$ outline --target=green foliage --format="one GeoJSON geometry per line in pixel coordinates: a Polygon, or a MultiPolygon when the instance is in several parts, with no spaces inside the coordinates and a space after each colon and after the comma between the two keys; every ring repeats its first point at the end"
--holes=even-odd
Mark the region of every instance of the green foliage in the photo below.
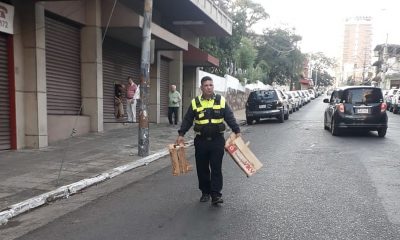
{"type": "Polygon", "coordinates": [[[257,62],[264,61],[270,68],[267,74],[267,78],[263,82],[267,84],[271,84],[274,82],[281,85],[292,85],[299,77],[303,70],[305,56],[301,52],[297,47],[297,42],[301,40],[301,36],[294,34],[291,30],[283,29],[274,29],[270,30],[265,30],[264,35],[256,37],[256,41],[258,53],[257,62]]]}
{"type": "Polygon", "coordinates": [[[228,74],[236,76],[236,68],[240,65],[245,73],[249,68],[253,68],[253,64],[252,55],[256,55],[252,42],[248,38],[250,35],[250,30],[253,25],[259,21],[268,17],[268,15],[260,4],[255,3],[251,0],[237,0],[233,1],[225,0],[214,0],[215,4],[223,9],[233,21],[232,32],[232,36],[221,38],[217,38],[213,37],[209,38],[200,38],[200,48],[205,51],[216,57],[220,60],[220,66],[217,68],[206,68],[205,70],[221,76],[228,74]]]}
{"type": "Polygon", "coordinates": [[[206,68],[205,70],[221,76],[228,74],[235,76],[243,82],[246,80],[251,83],[259,80],[267,84],[271,84],[274,82],[281,85],[287,85],[292,86],[296,85],[303,74],[304,66],[307,63],[306,58],[312,61],[314,70],[313,75],[314,83],[318,75],[317,85],[322,86],[328,86],[332,84],[334,78],[329,74],[336,64],[333,59],[328,58],[321,53],[317,53],[310,56],[301,53],[297,46],[298,42],[302,40],[301,36],[295,34],[295,29],[285,29],[281,28],[273,29],[265,29],[262,35],[255,34],[251,29],[252,26],[261,20],[266,20],[269,16],[261,5],[250,0],[213,0],[215,4],[221,8],[233,20],[232,36],[221,38],[200,38],[200,48],[221,60],[219,68],[206,68]]]}
{"type": "Polygon", "coordinates": [[[251,40],[245,37],[243,37],[241,41],[240,48],[238,48],[235,52],[235,62],[237,63],[237,67],[243,69],[248,69],[253,67],[254,62],[257,55],[257,50],[255,49],[251,40]]]}
{"type": "Polygon", "coordinates": [[[311,65],[312,74],[312,78],[314,82],[318,86],[324,86],[324,87],[333,85],[333,80],[334,78],[330,75],[329,71],[332,71],[336,66],[336,61],[332,58],[326,57],[323,53],[319,52],[318,53],[314,53],[309,56],[310,61],[311,65]]]}

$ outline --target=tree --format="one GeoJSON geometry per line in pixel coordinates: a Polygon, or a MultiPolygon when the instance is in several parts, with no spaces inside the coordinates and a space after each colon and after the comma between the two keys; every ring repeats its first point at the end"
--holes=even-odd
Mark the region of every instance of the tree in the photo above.
{"type": "Polygon", "coordinates": [[[297,43],[301,40],[301,36],[295,34],[289,29],[278,29],[264,30],[264,34],[255,37],[257,45],[256,47],[258,51],[257,63],[264,61],[269,68],[266,79],[264,79],[264,83],[271,84],[275,82],[281,85],[292,85],[301,73],[302,71],[305,57],[297,47],[297,43]]]}
{"type": "MultiPolygon", "coordinates": [[[[206,70],[221,76],[228,74],[235,75],[236,70],[236,66],[244,64],[248,67],[248,64],[243,62],[237,62],[240,55],[241,60],[248,59],[249,56],[245,57],[244,54],[244,50],[239,50],[242,48],[249,48],[248,40],[241,40],[244,38],[248,38],[251,34],[251,27],[260,20],[268,18],[268,15],[260,4],[255,3],[251,0],[236,0],[232,1],[224,0],[214,0],[215,4],[225,10],[233,22],[232,31],[232,36],[222,38],[212,37],[200,39],[200,49],[205,51],[216,57],[220,60],[220,66],[217,68],[206,68],[206,70]]],[[[246,71],[249,69],[241,69],[246,71]]]]}
{"type": "Polygon", "coordinates": [[[331,86],[333,83],[333,78],[329,73],[329,71],[332,71],[336,66],[336,61],[332,58],[330,58],[326,56],[321,52],[317,52],[309,55],[310,63],[311,64],[312,78],[316,86],[331,86]]]}
{"type": "Polygon", "coordinates": [[[240,48],[235,51],[235,60],[237,67],[243,70],[250,69],[248,68],[253,68],[253,65],[257,54],[257,50],[255,49],[251,40],[245,37],[243,37],[240,44],[240,48]]]}

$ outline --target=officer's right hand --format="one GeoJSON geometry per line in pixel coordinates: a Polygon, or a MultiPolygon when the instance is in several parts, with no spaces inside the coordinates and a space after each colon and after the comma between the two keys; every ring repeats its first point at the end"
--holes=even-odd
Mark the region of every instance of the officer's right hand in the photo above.
{"type": "Polygon", "coordinates": [[[184,145],[184,137],[182,136],[178,136],[177,141],[176,139],[176,144],[182,146],[184,145]]]}

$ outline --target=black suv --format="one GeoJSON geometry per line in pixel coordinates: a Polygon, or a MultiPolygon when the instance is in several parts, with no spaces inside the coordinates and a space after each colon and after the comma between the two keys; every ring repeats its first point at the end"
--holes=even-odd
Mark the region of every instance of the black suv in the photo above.
{"type": "Polygon", "coordinates": [[[324,113],[324,128],[331,131],[332,135],[339,135],[341,131],[352,128],[357,129],[363,129],[369,131],[378,131],[379,137],[385,137],[388,125],[388,119],[386,111],[387,106],[384,100],[382,92],[380,88],[368,86],[353,86],[349,87],[345,87],[333,90],[330,99],[324,99],[324,102],[329,104],[324,113]]]}
{"type": "Polygon", "coordinates": [[[248,98],[246,105],[246,120],[249,125],[253,123],[253,120],[259,121],[262,118],[276,118],[282,123],[289,118],[288,104],[288,100],[280,90],[274,90],[259,90],[251,92],[248,98]]]}

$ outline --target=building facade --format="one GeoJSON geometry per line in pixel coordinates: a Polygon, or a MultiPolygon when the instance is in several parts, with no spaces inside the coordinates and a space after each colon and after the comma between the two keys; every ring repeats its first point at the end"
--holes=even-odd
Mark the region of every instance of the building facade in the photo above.
{"type": "Polygon", "coordinates": [[[372,42],[372,18],[367,16],[360,16],[346,19],[344,29],[344,40],[343,44],[342,65],[343,77],[342,81],[346,82],[350,79],[355,83],[361,83],[368,77],[368,73],[370,70],[371,64],[372,42]]]}
{"type": "MultiPolygon", "coordinates": [[[[139,84],[144,0],[92,0],[70,1],[46,1],[0,0],[0,26],[4,17],[11,17],[13,31],[0,30],[0,150],[45,147],[56,141],[68,138],[72,132],[83,134],[90,132],[100,132],[115,128],[123,127],[120,120],[116,119],[114,113],[115,83],[126,84],[128,76],[132,76],[135,82],[139,84]]],[[[224,13],[209,0],[153,0],[152,39],[152,52],[153,60],[150,69],[149,120],[155,123],[166,122],[169,84],[175,84],[184,97],[184,107],[188,105],[196,90],[196,79],[199,66],[218,66],[218,60],[199,50],[199,37],[204,36],[226,36],[231,34],[232,22],[224,13]]]]}
{"type": "Polygon", "coordinates": [[[373,65],[375,68],[375,74],[374,82],[383,89],[400,88],[400,44],[378,44],[374,49],[375,56],[377,59],[373,65]]]}

